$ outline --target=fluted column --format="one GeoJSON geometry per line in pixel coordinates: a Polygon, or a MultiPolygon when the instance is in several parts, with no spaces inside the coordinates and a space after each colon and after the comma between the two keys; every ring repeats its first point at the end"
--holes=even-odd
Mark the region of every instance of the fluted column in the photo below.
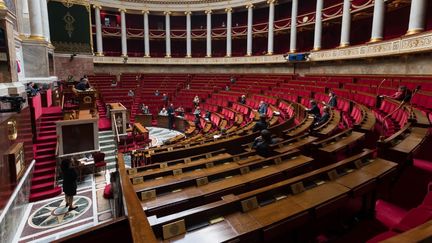
{"type": "Polygon", "coordinates": [[[351,4],[351,0],[344,0],[343,8],[342,25],[341,30],[340,47],[346,47],[350,45],[350,35],[351,17],[350,10],[351,4]]]}
{"type": "Polygon", "coordinates": [[[414,34],[418,33],[423,31],[425,27],[426,12],[426,8],[427,0],[412,0],[411,3],[410,16],[409,21],[409,25],[407,33],[407,35],[414,34]]]}
{"type": "Polygon", "coordinates": [[[192,57],[191,51],[192,53],[191,46],[191,16],[192,12],[191,11],[187,11],[185,12],[186,18],[186,57],[192,57]]]}
{"type": "Polygon", "coordinates": [[[370,42],[375,42],[379,41],[383,39],[384,21],[385,9],[385,5],[384,0],[374,0],[374,6],[373,19],[371,37],[370,42]]]}
{"type": "Polygon", "coordinates": [[[272,55],[273,53],[274,33],[274,10],[275,0],[268,0],[267,2],[269,5],[269,12],[268,31],[268,48],[267,53],[268,55],[272,55]]]}
{"type": "Polygon", "coordinates": [[[103,56],[103,49],[102,32],[101,19],[100,12],[101,6],[99,5],[94,5],[95,12],[95,16],[96,34],[96,47],[97,49],[96,56],[103,56]]]}
{"type": "Polygon", "coordinates": [[[166,36],[165,41],[166,39],[166,56],[164,57],[171,57],[171,42],[170,35],[171,37],[170,22],[170,16],[171,12],[167,11],[165,13],[164,11],[166,25],[165,28],[166,36]]]}
{"type": "Polygon", "coordinates": [[[119,9],[121,16],[121,39],[122,55],[123,57],[127,57],[127,41],[126,24],[126,20],[125,16],[126,10],[124,9],[119,9]]]}
{"type": "Polygon", "coordinates": [[[315,18],[316,18],[315,22],[314,39],[314,45],[313,50],[316,51],[320,50],[321,49],[322,31],[322,14],[323,4],[323,0],[317,0],[316,7],[316,14],[315,18]]]}
{"type": "Polygon", "coordinates": [[[225,10],[227,14],[227,22],[226,26],[227,30],[226,35],[226,55],[227,57],[231,57],[232,53],[232,8],[226,8],[225,10]]]}
{"type": "Polygon", "coordinates": [[[46,41],[50,43],[50,34],[49,21],[47,4],[47,0],[40,0],[41,13],[42,17],[42,24],[43,34],[45,38],[46,41]]]}
{"type": "Polygon", "coordinates": [[[40,0],[28,0],[29,15],[30,25],[30,30],[31,34],[30,35],[30,39],[39,40],[43,41],[44,40],[44,36],[42,23],[41,6],[40,8],[41,3],[40,0]]]}
{"type": "Polygon", "coordinates": [[[297,24],[298,6],[298,0],[292,0],[291,22],[290,43],[290,52],[292,53],[296,52],[296,48],[297,32],[297,24]]]}
{"type": "Polygon", "coordinates": [[[211,21],[211,15],[212,11],[210,10],[206,10],[205,12],[207,16],[207,34],[206,39],[207,43],[206,47],[207,49],[206,53],[206,57],[211,57],[212,51],[212,46],[211,36],[212,32],[211,21]]]}
{"type": "Polygon", "coordinates": [[[150,57],[150,50],[149,33],[149,23],[148,16],[149,12],[148,10],[144,10],[142,11],[144,18],[144,56],[146,57],[150,57]]]}
{"type": "Polygon", "coordinates": [[[246,5],[246,7],[248,10],[248,16],[247,21],[248,19],[247,26],[247,47],[246,54],[247,56],[251,56],[252,54],[252,50],[253,32],[253,7],[255,7],[251,4],[246,5]]]}

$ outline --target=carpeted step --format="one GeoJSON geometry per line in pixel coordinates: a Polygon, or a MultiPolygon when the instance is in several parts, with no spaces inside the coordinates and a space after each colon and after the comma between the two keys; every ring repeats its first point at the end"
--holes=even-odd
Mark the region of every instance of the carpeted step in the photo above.
{"type": "Polygon", "coordinates": [[[51,174],[49,174],[41,176],[33,176],[32,181],[32,185],[35,185],[41,183],[52,182],[54,183],[55,174],[53,173],[51,174]]]}
{"type": "Polygon", "coordinates": [[[46,107],[42,108],[42,113],[45,114],[49,114],[62,113],[62,110],[60,106],[55,106],[57,107],[46,107]]]}
{"type": "Polygon", "coordinates": [[[49,168],[35,169],[33,172],[33,176],[38,177],[40,176],[51,175],[55,174],[55,167],[53,167],[49,168]]]}
{"type": "Polygon", "coordinates": [[[49,136],[41,136],[37,138],[37,143],[52,142],[56,142],[57,140],[57,136],[55,135],[51,135],[49,136]]]}
{"type": "Polygon", "coordinates": [[[39,142],[35,144],[36,148],[39,149],[56,147],[56,143],[58,142],[54,141],[56,142],[52,141],[51,142],[49,141],[45,142],[39,142]]]}
{"type": "Polygon", "coordinates": [[[35,153],[37,156],[42,155],[51,155],[55,154],[55,147],[50,147],[48,148],[37,148],[35,151],[35,153]]]}
{"type": "Polygon", "coordinates": [[[52,190],[54,187],[54,183],[53,181],[51,182],[47,182],[34,185],[32,185],[30,189],[30,193],[33,194],[42,192],[52,190]]]}
{"type": "Polygon", "coordinates": [[[37,162],[44,162],[48,161],[55,160],[55,154],[51,153],[53,154],[49,154],[39,155],[35,156],[36,163],[37,162]]]}
{"type": "Polygon", "coordinates": [[[54,131],[52,130],[56,131],[56,125],[49,125],[45,126],[39,128],[40,132],[45,131],[54,131]]]}
{"type": "Polygon", "coordinates": [[[62,191],[61,187],[56,187],[53,189],[37,193],[31,194],[29,200],[30,202],[34,202],[37,201],[54,197],[60,195],[62,191]]]}
{"type": "Polygon", "coordinates": [[[54,160],[49,160],[51,161],[37,162],[35,164],[35,170],[41,169],[50,168],[56,167],[56,161],[54,160]]]}
{"type": "Polygon", "coordinates": [[[51,131],[47,131],[39,132],[38,136],[43,137],[56,135],[56,130],[49,130],[51,131]]]}

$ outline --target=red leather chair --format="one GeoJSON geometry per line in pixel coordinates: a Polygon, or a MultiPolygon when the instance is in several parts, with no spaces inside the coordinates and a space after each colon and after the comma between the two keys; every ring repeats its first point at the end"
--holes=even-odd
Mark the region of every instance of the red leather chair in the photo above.
{"type": "Polygon", "coordinates": [[[105,153],[101,152],[96,152],[92,154],[94,161],[94,171],[93,173],[97,172],[99,168],[104,168],[104,172],[106,175],[106,163],[104,159],[105,159],[105,153]]]}

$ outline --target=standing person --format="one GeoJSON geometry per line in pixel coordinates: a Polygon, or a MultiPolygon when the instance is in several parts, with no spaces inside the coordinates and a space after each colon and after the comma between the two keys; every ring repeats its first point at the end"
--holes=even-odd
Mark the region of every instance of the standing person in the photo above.
{"type": "Polygon", "coordinates": [[[197,106],[193,113],[195,116],[200,117],[201,115],[201,111],[199,106],[197,106]]]}
{"type": "Polygon", "coordinates": [[[61,163],[61,169],[63,177],[63,191],[65,194],[66,207],[69,207],[68,211],[72,211],[76,209],[78,207],[73,205],[73,196],[76,195],[77,185],[77,175],[75,171],[71,166],[71,159],[63,159],[61,163]]]}
{"type": "Polygon", "coordinates": [[[199,96],[197,95],[196,95],[193,100],[194,105],[195,107],[199,106],[200,100],[199,96]]]}
{"type": "Polygon", "coordinates": [[[168,127],[171,131],[173,128],[175,113],[174,107],[172,103],[171,103],[168,108],[167,110],[168,116],[168,127]]]}

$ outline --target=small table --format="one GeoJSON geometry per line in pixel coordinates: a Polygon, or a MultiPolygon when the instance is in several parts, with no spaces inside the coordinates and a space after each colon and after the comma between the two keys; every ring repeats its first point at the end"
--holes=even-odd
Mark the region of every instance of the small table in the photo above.
{"type": "Polygon", "coordinates": [[[79,164],[77,166],[79,174],[79,180],[81,183],[82,179],[82,173],[85,169],[89,168],[93,171],[94,171],[94,167],[95,165],[94,160],[93,158],[89,159],[87,158],[83,158],[78,160],[79,164]]]}

